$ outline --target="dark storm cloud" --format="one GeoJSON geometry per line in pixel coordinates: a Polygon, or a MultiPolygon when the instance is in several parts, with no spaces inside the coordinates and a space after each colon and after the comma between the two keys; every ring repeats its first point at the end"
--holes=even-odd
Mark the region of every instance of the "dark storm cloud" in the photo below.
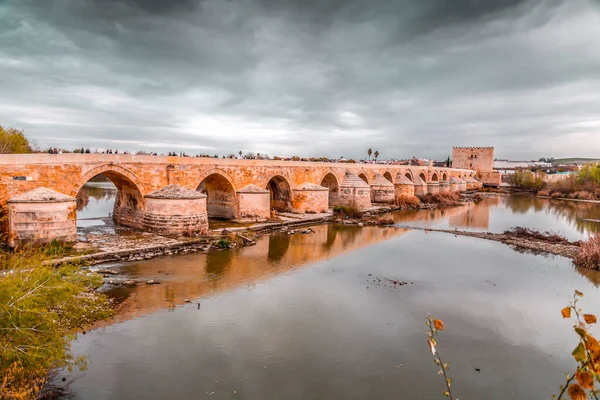
{"type": "Polygon", "coordinates": [[[555,155],[596,156],[600,150],[600,45],[600,18],[597,6],[585,0],[398,0],[394,1],[310,0],[60,0],[49,2],[30,0],[0,0],[0,124],[22,127],[43,146],[171,150],[227,154],[241,150],[283,155],[362,156],[367,147],[377,148],[384,157],[426,156],[444,158],[454,145],[495,145],[499,156],[516,158],[555,155]]]}

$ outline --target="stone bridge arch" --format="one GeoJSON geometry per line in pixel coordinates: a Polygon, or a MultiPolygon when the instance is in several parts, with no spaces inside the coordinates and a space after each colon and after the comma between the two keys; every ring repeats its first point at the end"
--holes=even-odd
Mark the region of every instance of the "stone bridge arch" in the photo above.
{"type": "Polygon", "coordinates": [[[332,170],[328,170],[319,180],[318,184],[329,189],[329,206],[339,205],[339,196],[340,184],[341,180],[332,170]]]}
{"type": "Polygon", "coordinates": [[[403,175],[409,179],[410,181],[414,183],[414,177],[412,171],[408,169],[402,171],[397,175],[403,175]]]}
{"type": "Polygon", "coordinates": [[[394,182],[393,177],[390,171],[386,171],[383,173],[383,177],[388,180],[388,181],[392,183],[394,182]]]}
{"type": "Polygon", "coordinates": [[[438,182],[439,180],[439,172],[434,170],[431,174],[430,182],[431,181],[438,182]]]}
{"type": "Polygon", "coordinates": [[[207,212],[209,217],[228,219],[233,219],[237,217],[238,203],[236,194],[237,188],[236,183],[228,173],[218,168],[214,168],[202,172],[198,181],[193,189],[201,192],[207,195],[207,212]]]}
{"type": "Polygon", "coordinates": [[[73,186],[70,193],[72,197],[76,197],[84,185],[92,178],[101,174],[107,177],[117,187],[117,194],[113,209],[113,219],[116,224],[137,228],[142,228],[145,205],[144,196],[148,193],[143,183],[137,176],[127,169],[118,165],[106,164],[92,168],[84,173],[73,186]]]}
{"type": "Polygon", "coordinates": [[[359,171],[358,171],[357,175],[365,182],[370,185],[369,174],[363,169],[359,171]]]}
{"type": "Polygon", "coordinates": [[[277,211],[283,211],[288,212],[292,210],[292,202],[293,198],[292,185],[289,179],[280,174],[273,174],[268,180],[265,186],[265,188],[269,190],[270,194],[270,199],[271,209],[275,209],[277,211]]]}

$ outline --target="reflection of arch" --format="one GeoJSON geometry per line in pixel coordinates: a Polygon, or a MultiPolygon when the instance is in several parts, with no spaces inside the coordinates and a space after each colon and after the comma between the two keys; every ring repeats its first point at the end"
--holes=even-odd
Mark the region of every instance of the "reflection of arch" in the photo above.
{"type": "Polygon", "coordinates": [[[329,205],[332,206],[337,205],[338,201],[339,191],[339,185],[337,177],[333,173],[329,172],[323,178],[320,185],[329,188],[329,205]]]}
{"type": "Polygon", "coordinates": [[[291,201],[292,195],[291,186],[287,180],[283,176],[279,175],[275,175],[267,182],[266,188],[270,191],[271,203],[271,208],[280,211],[291,211],[291,201]]]}
{"type": "Polygon", "coordinates": [[[117,194],[113,209],[113,218],[116,224],[139,228],[142,224],[144,205],[144,197],[146,190],[140,180],[130,171],[122,167],[114,165],[101,165],[86,172],[74,185],[71,191],[71,196],[76,197],[83,186],[93,177],[101,174],[108,178],[117,187],[117,194]]]}
{"type": "Polygon", "coordinates": [[[207,212],[209,217],[232,219],[236,217],[236,197],[234,188],[231,183],[223,173],[221,173],[216,171],[205,177],[195,189],[207,195],[207,212]]]}
{"type": "Polygon", "coordinates": [[[448,173],[444,172],[442,174],[442,181],[447,181],[448,179],[447,174],[448,173]]]}
{"type": "Polygon", "coordinates": [[[360,172],[358,176],[365,182],[368,184],[369,184],[368,178],[366,173],[364,172],[360,172]]]}
{"type": "Polygon", "coordinates": [[[393,183],[393,179],[391,173],[389,172],[385,172],[383,175],[383,177],[389,181],[389,182],[393,183]]]}

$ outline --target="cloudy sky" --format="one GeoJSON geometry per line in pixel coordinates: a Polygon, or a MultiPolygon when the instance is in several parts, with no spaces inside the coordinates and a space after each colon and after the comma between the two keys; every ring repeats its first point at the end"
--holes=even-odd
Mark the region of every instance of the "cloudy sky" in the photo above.
{"type": "Polygon", "coordinates": [[[370,146],[384,158],[417,156],[445,158],[454,146],[496,146],[496,157],[517,159],[550,156],[600,157],[600,0],[45,0],[0,0],[0,124],[21,128],[41,146],[81,147],[228,154],[242,150],[279,155],[363,157],[370,146]]]}

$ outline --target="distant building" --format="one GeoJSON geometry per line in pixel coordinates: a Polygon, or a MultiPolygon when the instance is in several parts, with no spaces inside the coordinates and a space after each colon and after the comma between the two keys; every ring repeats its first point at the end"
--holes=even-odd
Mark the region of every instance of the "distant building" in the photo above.
{"type": "Polygon", "coordinates": [[[454,168],[469,169],[476,171],[478,177],[485,185],[492,186],[499,186],[501,183],[501,174],[497,171],[494,170],[494,147],[453,147],[452,166],[454,168]]]}

